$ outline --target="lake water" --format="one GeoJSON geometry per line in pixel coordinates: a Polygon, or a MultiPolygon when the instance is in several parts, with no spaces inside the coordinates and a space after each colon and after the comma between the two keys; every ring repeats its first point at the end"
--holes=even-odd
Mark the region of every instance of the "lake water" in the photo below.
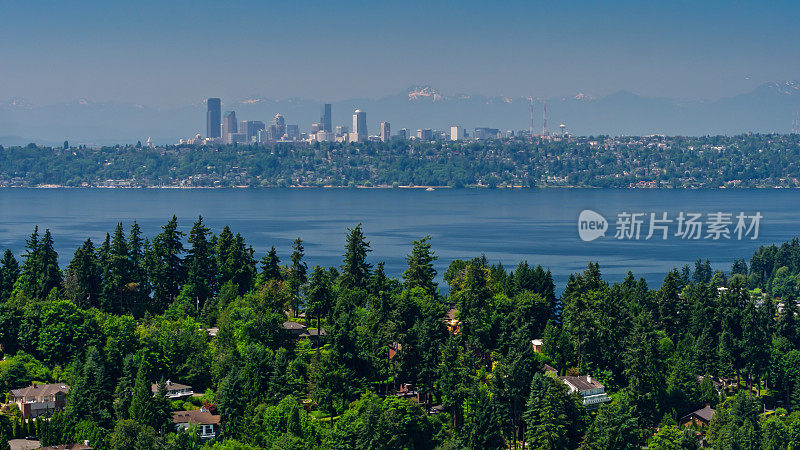
{"type": "Polygon", "coordinates": [[[452,259],[484,255],[511,268],[522,259],[551,268],[560,292],[570,273],[583,270],[588,261],[599,261],[604,276],[611,281],[621,280],[629,269],[655,286],[659,285],[668,269],[708,257],[715,268],[729,270],[734,258],[749,258],[759,245],[779,243],[800,235],[800,190],[553,190],[459,190],[357,189],[189,190],[167,189],[0,189],[0,248],[11,248],[18,257],[35,224],[52,231],[63,269],[80,243],[89,236],[97,245],[121,220],[127,229],[134,218],[150,237],[175,213],[183,231],[187,232],[199,214],[216,233],[226,224],[244,236],[260,258],[272,244],[287,262],[292,240],[300,236],[305,242],[308,265],[340,265],[346,229],[361,222],[371,246],[370,263],[385,261],[388,274],[399,277],[405,267],[404,256],[410,251],[411,241],[430,234],[440,275],[452,259]],[[668,240],[645,240],[649,220],[645,221],[640,240],[614,240],[614,229],[619,212],[667,213],[671,220],[680,212],[750,214],[762,213],[758,239],[685,240],[672,236],[676,230],[673,224],[668,240]],[[608,219],[610,228],[605,237],[588,243],[579,239],[577,217],[584,208],[597,211],[608,219]]]}

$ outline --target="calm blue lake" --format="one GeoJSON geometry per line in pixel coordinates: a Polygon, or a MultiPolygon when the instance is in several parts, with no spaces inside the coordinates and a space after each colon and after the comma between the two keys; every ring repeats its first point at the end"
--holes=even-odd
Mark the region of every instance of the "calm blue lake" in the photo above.
{"type": "Polygon", "coordinates": [[[260,257],[274,244],[286,262],[292,241],[299,236],[305,241],[308,265],[340,265],[346,229],[361,222],[372,248],[371,263],[385,261],[387,272],[394,276],[401,276],[411,241],[430,234],[438,260],[437,270],[442,274],[451,260],[484,255],[509,267],[521,260],[551,268],[560,292],[570,273],[583,270],[588,261],[598,261],[607,280],[620,281],[629,269],[655,286],[660,283],[668,269],[708,257],[716,268],[728,270],[734,258],[748,258],[759,245],[784,242],[800,234],[800,191],[792,190],[536,190],[439,190],[433,191],[393,189],[180,190],[174,189],[0,189],[0,248],[10,248],[19,256],[34,225],[52,230],[63,269],[76,249],[88,236],[98,243],[121,220],[127,228],[135,218],[149,237],[157,233],[161,225],[175,213],[185,233],[199,214],[215,232],[226,224],[244,236],[260,257]],[[758,238],[684,240],[673,236],[678,225],[671,225],[669,239],[643,239],[648,233],[649,213],[668,212],[668,219],[676,219],[680,211],[706,214],[720,212],[733,214],[731,229],[733,233],[738,212],[762,215],[758,238]],[[588,243],[579,239],[577,219],[583,209],[595,210],[609,220],[607,236],[588,243]],[[648,214],[639,239],[614,240],[615,221],[621,212],[639,212],[648,214]]]}

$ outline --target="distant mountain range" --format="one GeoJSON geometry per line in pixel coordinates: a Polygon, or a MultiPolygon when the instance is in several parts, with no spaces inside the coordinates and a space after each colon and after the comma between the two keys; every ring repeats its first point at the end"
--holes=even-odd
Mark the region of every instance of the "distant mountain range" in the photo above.
{"type": "MultiPolygon", "coordinates": [[[[800,81],[767,83],[748,93],[712,101],[689,101],[641,96],[625,91],[599,97],[579,93],[570,97],[546,99],[549,131],[557,130],[562,122],[572,134],[646,135],[651,134],[687,135],[732,134],[747,132],[790,132],[794,115],[800,110],[800,81]]],[[[66,103],[38,106],[17,97],[0,104],[0,145],[21,145],[31,142],[54,144],[68,140],[73,144],[108,144],[144,141],[149,137],[159,144],[175,143],[179,138],[205,133],[205,103],[201,102],[174,109],[158,109],[136,104],[112,102],[93,102],[81,99],[66,103]]],[[[447,129],[452,125],[520,130],[530,127],[529,99],[524,97],[489,97],[478,95],[443,95],[430,86],[415,86],[398,94],[377,99],[353,99],[333,103],[333,123],[352,126],[352,110],[359,108],[367,112],[369,132],[377,133],[379,121],[390,121],[393,132],[403,127],[413,131],[419,128],[447,129]]],[[[239,100],[223,99],[223,110],[235,110],[238,120],[261,120],[269,124],[276,113],[281,113],[289,124],[298,124],[303,131],[319,120],[321,101],[294,99],[277,101],[254,96],[239,100]]],[[[542,128],[542,99],[535,99],[534,120],[536,132],[542,128]]]]}

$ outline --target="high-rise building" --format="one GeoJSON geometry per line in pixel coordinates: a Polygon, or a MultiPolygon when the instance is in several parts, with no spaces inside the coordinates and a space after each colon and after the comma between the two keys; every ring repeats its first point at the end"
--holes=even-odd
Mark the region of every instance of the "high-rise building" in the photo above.
{"type": "Polygon", "coordinates": [[[320,122],[320,130],[322,131],[329,132],[333,131],[332,124],[331,104],[325,103],[322,107],[320,122]]]}
{"type": "Polygon", "coordinates": [[[390,123],[388,122],[381,122],[380,125],[380,138],[382,142],[388,142],[390,139],[391,134],[390,131],[390,123]]]}
{"type": "Polygon", "coordinates": [[[433,139],[433,133],[431,129],[418,129],[417,132],[417,139],[427,141],[429,141],[433,139]]]}
{"type": "Polygon", "coordinates": [[[275,127],[275,138],[278,139],[284,138],[283,137],[286,132],[285,118],[279,113],[274,116],[273,123],[275,127]]]}
{"type": "Polygon", "coordinates": [[[459,141],[464,139],[465,137],[465,131],[463,127],[461,126],[451,126],[450,133],[450,140],[455,141],[459,141]]]}
{"type": "Polygon", "coordinates": [[[228,144],[232,143],[229,136],[230,135],[238,132],[238,125],[234,111],[227,111],[223,117],[222,126],[222,137],[224,142],[228,144]]]}
{"type": "Polygon", "coordinates": [[[499,129],[480,127],[474,129],[474,138],[479,140],[484,139],[497,139],[499,136],[499,129]]]}
{"type": "Polygon", "coordinates": [[[286,125],[286,137],[291,140],[298,140],[300,136],[299,126],[298,125],[290,124],[291,125],[286,125]]]}
{"type": "Polygon", "coordinates": [[[263,129],[258,131],[258,133],[257,138],[259,143],[267,143],[274,140],[271,133],[270,129],[263,129]]]}
{"type": "Polygon", "coordinates": [[[335,135],[337,136],[341,136],[345,135],[349,133],[349,127],[345,126],[336,126],[335,131],[335,135]]]}
{"type": "MultiPolygon", "coordinates": [[[[366,112],[356,109],[353,115],[353,132],[350,134],[354,135],[356,141],[359,142],[366,141],[368,136],[367,125],[366,112]]],[[[351,136],[351,141],[355,140],[351,136]]]]}
{"type": "Polygon", "coordinates": [[[246,134],[247,142],[256,142],[258,137],[258,132],[266,128],[264,122],[260,121],[241,121],[240,124],[239,131],[246,134]]]}
{"type": "Polygon", "coordinates": [[[221,100],[218,98],[207,98],[207,130],[206,137],[211,138],[219,138],[221,135],[221,100]]]}

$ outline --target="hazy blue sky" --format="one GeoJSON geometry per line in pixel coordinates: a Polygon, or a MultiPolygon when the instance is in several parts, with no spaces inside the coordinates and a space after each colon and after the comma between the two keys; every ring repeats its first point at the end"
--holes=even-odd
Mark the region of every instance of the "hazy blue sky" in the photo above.
{"type": "Polygon", "coordinates": [[[716,98],[746,91],[764,82],[800,79],[800,1],[743,2],[735,1],[485,1],[280,1],[16,1],[0,0],[0,101],[19,96],[37,104],[83,99],[125,101],[157,106],[183,105],[211,95],[231,99],[257,94],[276,99],[295,97],[336,100],[354,97],[379,97],[396,93],[413,84],[429,84],[448,94],[462,92],[514,96],[549,96],[573,94],[580,91],[601,95],[624,89],[644,95],[689,98],[716,98]]]}

